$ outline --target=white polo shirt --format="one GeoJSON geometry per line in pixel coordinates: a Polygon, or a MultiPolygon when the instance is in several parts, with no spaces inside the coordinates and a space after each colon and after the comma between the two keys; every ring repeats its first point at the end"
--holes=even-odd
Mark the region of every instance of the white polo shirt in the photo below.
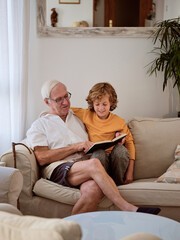
{"type": "MultiPolygon", "coordinates": [[[[49,114],[37,119],[32,125],[30,129],[27,132],[27,143],[33,150],[35,146],[48,146],[49,149],[55,149],[65,147],[88,140],[88,136],[85,130],[84,125],[79,118],[75,116],[72,110],[69,110],[69,112],[65,122],[57,115],[49,114]]],[[[42,173],[44,178],[49,178],[53,170],[60,164],[64,162],[70,161],[71,162],[77,159],[82,157],[84,155],[81,153],[76,153],[69,156],[62,160],[54,162],[45,167],[42,173]]]]}

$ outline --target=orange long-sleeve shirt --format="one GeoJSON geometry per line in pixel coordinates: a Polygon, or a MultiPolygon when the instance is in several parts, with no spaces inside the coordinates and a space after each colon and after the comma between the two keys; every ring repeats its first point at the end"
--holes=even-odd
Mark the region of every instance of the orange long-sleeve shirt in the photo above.
{"type": "Polygon", "coordinates": [[[115,133],[118,131],[122,133],[127,133],[125,145],[128,150],[130,154],[130,159],[136,160],[135,159],[135,149],[132,135],[128,128],[128,127],[124,119],[112,113],[110,113],[107,119],[100,119],[95,112],[91,111],[88,109],[76,108],[72,108],[72,109],[76,116],[78,116],[85,125],[89,136],[89,140],[93,142],[97,142],[107,140],[111,140],[115,137],[115,133]]]}

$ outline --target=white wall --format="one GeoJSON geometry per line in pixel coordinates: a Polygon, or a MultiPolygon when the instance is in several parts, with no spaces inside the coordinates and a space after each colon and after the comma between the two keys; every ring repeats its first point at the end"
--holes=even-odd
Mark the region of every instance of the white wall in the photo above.
{"type": "Polygon", "coordinates": [[[92,26],[93,22],[93,0],[81,0],[80,3],[81,4],[59,4],[59,1],[57,0],[46,0],[47,8],[47,25],[51,27],[51,23],[50,18],[52,12],[51,10],[52,8],[56,8],[56,12],[58,13],[58,18],[57,27],[71,27],[73,23],[74,22],[78,22],[83,20],[87,21],[90,27],[92,26]]]}
{"type": "Polygon", "coordinates": [[[27,128],[29,128],[31,124],[38,116],[41,111],[45,109],[45,105],[40,96],[40,89],[43,82],[52,79],[58,79],[67,85],[68,89],[72,94],[71,102],[73,106],[86,107],[85,99],[91,87],[98,82],[105,81],[109,82],[114,86],[117,91],[119,101],[118,106],[115,112],[128,121],[135,116],[142,117],[175,117],[178,103],[178,96],[176,88],[172,90],[170,85],[163,93],[162,88],[162,73],[157,78],[154,76],[149,77],[145,67],[152,59],[152,55],[148,53],[152,50],[153,45],[151,39],[141,38],[37,38],[36,34],[35,17],[35,4],[33,0],[32,7],[33,12],[31,15],[33,20],[31,24],[31,42],[30,57],[28,105],[27,128]]]}
{"type": "Polygon", "coordinates": [[[171,18],[180,17],[180,0],[164,0],[165,4],[164,2],[164,20],[171,19],[171,18]]]}

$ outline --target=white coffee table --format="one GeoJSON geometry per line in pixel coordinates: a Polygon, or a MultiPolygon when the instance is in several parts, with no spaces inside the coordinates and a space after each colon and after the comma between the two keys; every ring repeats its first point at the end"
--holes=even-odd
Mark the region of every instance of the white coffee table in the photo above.
{"type": "Polygon", "coordinates": [[[80,214],[64,218],[65,219],[74,221],[80,224],[82,231],[83,236],[81,240],[120,240],[120,238],[124,237],[131,234],[139,232],[145,232],[153,234],[165,240],[180,240],[180,223],[175,221],[168,218],[150,214],[138,213],[127,212],[115,211],[106,211],[102,212],[95,212],[80,214]]]}

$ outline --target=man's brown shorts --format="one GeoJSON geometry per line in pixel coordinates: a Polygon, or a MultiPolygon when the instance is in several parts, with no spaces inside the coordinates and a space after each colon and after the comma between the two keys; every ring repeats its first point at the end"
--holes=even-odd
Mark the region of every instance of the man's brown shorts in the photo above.
{"type": "Polygon", "coordinates": [[[75,162],[67,162],[63,163],[56,167],[53,171],[49,180],[64,186],[72,187],[68,182],[66,178],[67,178],[67,175],[71,167],[74,163],[75,162]]]}

